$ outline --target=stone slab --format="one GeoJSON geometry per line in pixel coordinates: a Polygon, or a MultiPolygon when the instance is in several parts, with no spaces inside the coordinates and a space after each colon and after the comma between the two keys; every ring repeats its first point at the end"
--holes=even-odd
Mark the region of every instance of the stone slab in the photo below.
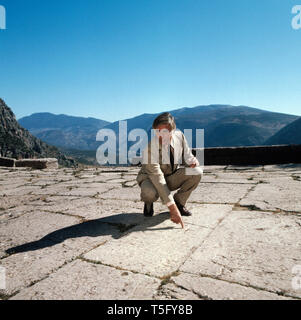
{"type": "Polygon", "coordinates": [[[187,221],[187,224],[183,230],[179,225],[175,225],[169,218],[169,214],[165,213],[154,216],[149,219],[144,223],[137,226],[131,229],[128,235],[117,240],[113,240],[100,247],[93,250],[84,255],[86,259],[129,270],[157,276],[165,276],[177,270],[180,266],[189,256],[193,250],[199,246],[210,233],[212,229],[206,225],[210,220],[209,225],[213,225],[213,219],[218,223],[229,213],[229,206],[221,206],[216,210],[207,207],[195,209],[193,222],[189,217],[183,217],[184,225],[187,221]]]}
{"type": "Polygon", "coordinates": [[[264,171],[267,172],[279,171],[282,172],[291,172],[300,171],[301,173],[301,164],[300,164],[290,163],[292,164],[287,164],[269,165],[265,165],[264,167],[264,171]]]}
{"type": "Polygon", "coordinates": [[[205,174],[200,182],[205,183],[220,183],[239,184],[255,184],[257,180],[254,180],[254,175],[253,173],[249,173],[223,172],[217,172],[214,174],[205,174]]]}
{"type": "MultiPolygon", "coordinates": [[[[135,202],[127,200],[94,199],[88,198],[81,198],[69,204],[69,208],[62,210],[62,212],[83,217],[85,219],[92,220],[90,219],[109,218],[104,221],[114,221],[120,223],[130,224],[134,223],[138,223],[144,219],[143,212],[143,202],[135,202]]],[[[158,213],[159,206],[155,203],[155,209],[158,213]]],[[[52,210],[51,208],[48,210],[52,210]]]]}
{"type": "Polygon", "coordinates": [[[239,202],[240,205],[245,206],[254,206],[262,210],[283,210],[288,211],[301,212],[301,181],[294,180],[292,177],[277,177],[275,178],[264,178],[262,181],[263,183],[258,184],[254,189],[239,202]]]}
{"type": "Polygon", "coordinates": [[[29,286],[34,283],[43,279],[67,263],[75,259],[80,255],[91,249],[108,241],[113,237],[118,238],[121,232],[112,226],[95,222],[92,224],[79,224],[57,230],[49,234],[44,237],[31,242],[25,242],[16,249],[17,252],[1,260],[1,265],[6,268],[6,280],[7,288],[2,294],[10,295],[21,289],[29,286]]]}
{"type": "Polygon", "coordinates": [[[192,225],[201,227],[214,229],[224,218],[228,214],[232,211],[232,205],[222,204],[188,204],[187,207],[192,213],[192,216],[188,217],[184,217],[187,226],[192,225]]]}
{"type": "Polygon", "coordinates": [[[92,201],[96,200],[94,198],[86,197],[73,196],[51,195],[46,195],[48,194],[44,195],[36,196],[39,198],[29,203],[34,207],[36,207],[36,209],[40,209],[41,211],[44,207],[47,212],[52,206],[53,212],[61,212],[66,209],[70,208],[71,204],[72,205],[73,201],[81,199],[86,199],[86,200],[88,204],[90,200],[92,201]]]}
{"type": "Polygon", "coordinates": [[[152,299],[160,283],[158,279],[144,275],[116,269],[108,266],[89,263],[84,261],[77,260],[68,264],[47,278],[16,295],[11,299],[16,300],[28,299],[41,300],[128,300],[132,300],[152,299]]]}
{"type": "Polygon", "coordinates": [[[289,215],[285,215],[260,212],[240,211],[235,211],[228,215],[222,222],[187,260],[180,269],[181,271],[214,278],[281,294],[294,297],[301,297],[301,290],[297,291],[292,288],[292,278],[293,280],[292,268],[296,265],[301,265],[301,246],[300,217],[289,215]]]}
{"type": "Polygon", "coordinates": [[[77,196],[94,197],[100,195],[109,191],[114,188],[113,186],[104,184],[98,184],[100,185],[96,188],[86,188],[80,184],[77,185],[79,186],[61,186],[59,183],[58,185],[54,185],[48,186],[45,188],[40,188],[32,192],[32,194],[43,195],[51,195],[72,196],[77,196]]]}
{"type": "Polygon", "coordinates": [[[66,196],[62,195],[52,196],[45,195],[41,196],[41,200],[35,201],[30,204],[33,206],[33,210],[43,210],[52,212],[57,213],[67,213],[72,215],[76,215],[81,216],[77,213],[82,213],[84,208],[90,207],[92,205],[97,205],[100,200],[93,197],[66,196]]]}
{"type": "Polygon", "coordinates": [[[204,174],[212,172],[222,171],[226,169],[228,167],[225,165],[205,165],[204,168],[204,174]]]}
{"type": "Polygon", "coordinates": [[[18,218],[6,221],[0,223],[0,257],[5,255],[5,250],[10,249],[23,244],[29,242],[35,241],[56,230],[76,223],[80,221],[78,218],[72,217],[66,215],[62,215],[51,213],[43,212],[34,212],[25,214],[18,218]]]}
{"type": "Polygon", "coordinates": [[[24,185],[20,186],[17,186],[19,187],[3,190],[2,194],[6,196],[12,196],[25,195],[34,194],[38,194],[41,189],[41,187],[39,186],[29,186],[24,185]]]}
{"type": "MultiPolygon", "coordinates": [[[[254,288],[233,283],[229,282],[206,277],[202,277],[192,274],[182,273],[178,276],[170,278],[175,284],[174,289],[179,288],[184,288],[186,292],[191,292],[197,295],[199,299],[210,300],[291,300],[293,299],[279,295],[263,290],[258,290],[254,288]]],[[[174,296],[178,298],[178,290],[175,290],[174,296]]],[[[179,298],[183,297],[182,296],[182,290],[180,294],[179,298]]],[[[189,295],[186,296],[189,298],[189,295]]]]}
{"type": "MultiPolygon", "coordinates": [[[[82,217],[87,220],[96,219],[100,219],[104,222],[124,224],[122,225],[129,226],[135,224],[139,224],[149,219],[148,217],[144,217],[143,212],[143,201],[136,202],[128,200],[95,199],[87,198],[80,198],[68,202],[66,201],[60,205],[54,205],[44,206],[44,210],[55,212],[61,211],[60,212],[82,217]]],[[[199,204],[193,204],[187,204],[187,208],[192,211],[193,215],[187,220],[187,224],[198,225],[204,227],[211,228],[215,227],[217,221],[217,217],[220,218],[224,215],[222,213],[219,217],[219,212],[223,213],[226,207],[231,212],[232,205],[199,204]],[[199,215],[203,215],[201,221],[199,215]],[[212,212],[212,214],[202,214],[212,212]]],[[[154,204],[154,216],[164,212],[168,212],[168,208],[159,201],[154,204]]]]}
{"type": "Polygon", "coordinates": [[[36,195],[29,195],[31,194],[25,195],[21,194],[19,195],[9,196],[5,196],[1,195],[0,198],[0,214],[1,214],[3,210],[13,208],[19,205],[26,204],[30,203],[36,200],[40,199],[40,197],[36,195]]]}
{"type": "Polygon", "coordinates": [[[25,214],[33,211],[34,209],[34,207],[30,205],[21,205],[13,208],[7,209],[5,209],[0,211],[0,224],[8,220],[17,218],[25,214]]]}
{"type": "Polygon", "coordinates": [[[109,191],[105,193],[100,196],[103,199],[112,199],[125,200],[140,201],[140,194],[141,190],[139,186],[135,186],[135,187],[128,188],[116,187],[109,191]]]}
{"type": "Polygon", "coordinates": [[[188,201],[190,202],[205,203],[211,203],[232,204],[236,203],[245,196],[245,195],[255,184],[250,184],[244,183],[246,184],[216,183],[203,183],[201,182],[197,188],[193,192],[190,197],[188,201]]]}

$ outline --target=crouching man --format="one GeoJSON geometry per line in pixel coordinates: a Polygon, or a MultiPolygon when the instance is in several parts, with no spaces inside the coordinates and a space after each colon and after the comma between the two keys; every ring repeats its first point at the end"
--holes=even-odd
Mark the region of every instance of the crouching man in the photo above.
{"type": "Polygon", "coordinates": [[[171,220],[175,223],[184,226],[181,216],[190,216],[191,212],[185,207],[187,201],[191,193],[198,185],[202,177],[203,173],[198,161],[192,154],[185,137],[181,131],[177,130],[174,118],[170,113],[163,113],[154,120],[153,125],[156,135],[149,143],[147,147],[143,152],[143,156],[142,167],[137,176],[137,182],[141,189],[141,199],[144,203],[144,216],[153,216],[154,212],[154,208],[153,203],[160,198],[163,204],[167,206],[169,210],[171,220]],[[171,191],[177,190],[173,197],[171,191]],[[186,167],[179,167],[183,163],[186,167]]]}

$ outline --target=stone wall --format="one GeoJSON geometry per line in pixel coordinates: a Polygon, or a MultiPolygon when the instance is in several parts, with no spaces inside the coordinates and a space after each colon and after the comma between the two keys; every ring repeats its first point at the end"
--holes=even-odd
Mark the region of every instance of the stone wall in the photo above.
{"type": "Polygon", "coordinates": [[[0,166],[9,167],[14,167],[15,165],[15,159],[10,158],[6,157],[1,157],[0,155],[0,166]]]}
{"type": "Polygon", "coordinates": [[[58,167],[58,160],[55,158],[46,158],[42,159],[28,159],[16,160],[15,162],[15,166],[18,167],[30,167],[34,169],[47,169],[45,168],[57,169],[58,167]]]}
{"type": "MultiPolygon", "coordinates": [[[[263,165],[276,164],[297,163],[301,163],[301,145],[275,145],[273,146],[261,146],[239,147],[227,147],[205,148],[204,153],[204,157],[205,165],[263,165]]],[[[196,149],[193,150],[194,156],[196,153],[196,149]]]]}
{"type": "Polygon", "coordinates": [[[32,159],[24,159],[18,160],[11,158],[4,157],[0,157],[0,166],[7,167],[29,167],[35,169],[57,169],[58,167],[58,161],[56,158],[52,158],[32,159]]]}

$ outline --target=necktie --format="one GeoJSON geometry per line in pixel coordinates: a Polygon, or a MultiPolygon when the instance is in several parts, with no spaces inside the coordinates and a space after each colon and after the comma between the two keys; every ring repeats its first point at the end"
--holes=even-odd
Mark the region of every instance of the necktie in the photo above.
{"type": "Polygon", "coordinates": [[[173,172],[174,170],[174,149],[170,144],[170,161],[172,169],[173,172]]]}

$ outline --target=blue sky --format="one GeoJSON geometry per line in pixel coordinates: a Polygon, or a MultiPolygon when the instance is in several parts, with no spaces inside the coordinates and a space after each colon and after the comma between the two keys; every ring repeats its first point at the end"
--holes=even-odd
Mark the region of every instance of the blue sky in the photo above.
{"type": "Polygon", "coordinates": [[[184,107],[211,104],[247,105],[273,111],[301,115],[301,30],[292,30],[292,7],[301,1],[279,0],[69,0],[0,0],[0,4],[6,7],[7,30],[0,30],[0,95],[12,109],[18,118],[37,112],[48,112],[99,118],[111,121],[128,118],[143,113],[152,113],[184,107]]]}

